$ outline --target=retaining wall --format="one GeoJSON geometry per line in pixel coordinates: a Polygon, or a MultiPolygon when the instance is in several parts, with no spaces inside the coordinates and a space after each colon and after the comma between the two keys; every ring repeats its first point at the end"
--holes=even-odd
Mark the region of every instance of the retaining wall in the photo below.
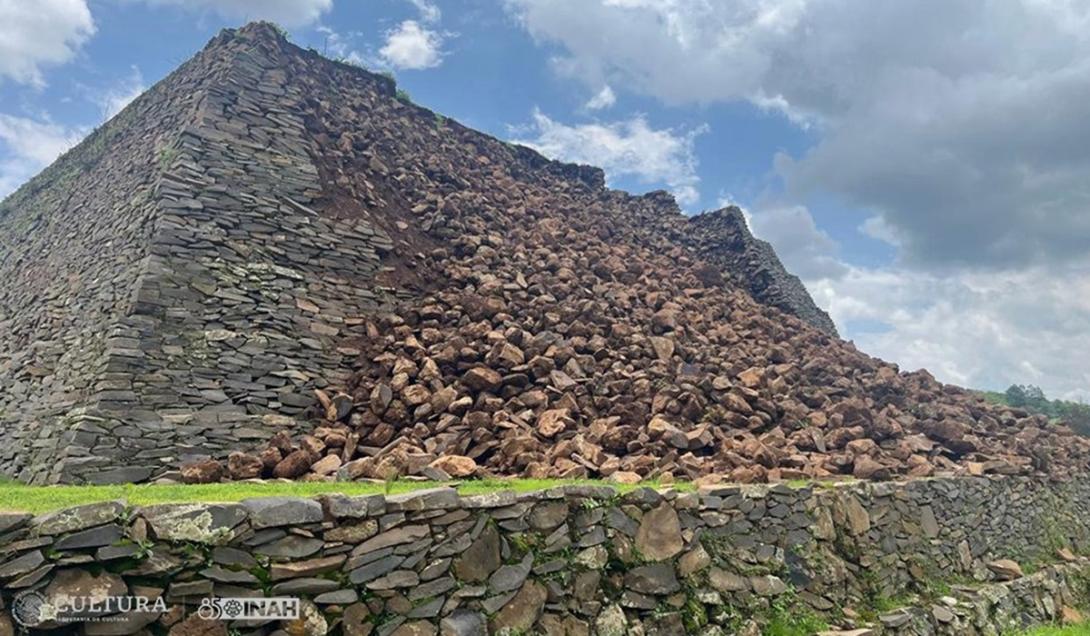
{"type": "Polygon", "coordinates": [[[1087,561],[1074,555],[1090,548],[1090,480],[1056,484],[1021,478],[966,478],[825,487],[721,487],[693,493],[639,489],[623,494],[607,487],[564,487],[524,494],[508,492],[462,497],[445,488],[387,497],[330,495],[313,499],[267,498],[232,504],[185,504],[130,508],[122,502],[99,503],[35,517],[15,514],[0,515],[0,576],[8,613],[17,597],[35,591],[48,601],[83,590],[164,598],[165,611],[126,615],[121,622],[85,622],[84,634],[119,634],[150,630],[183,634],[222,626],[199,625],[194,613],[206,597],[290,596],[302,599],[305,620],[293,625],[225,623],[244,633],[267,633],[282,627],[293,633],[398,634],[608,634],[759,633],[760,625],[779,617],[819,615],[834,623],[911,592],[924,593],[928,603],[878,617],[887,632],[970,634],[1046,621],[1084,600],[1087,561]],[[1008,583],[980,586],[995,576],[989,561],[1009,557],[1027,567],[1053,559],[1062,546],[1072,561],[1008,583]]]}

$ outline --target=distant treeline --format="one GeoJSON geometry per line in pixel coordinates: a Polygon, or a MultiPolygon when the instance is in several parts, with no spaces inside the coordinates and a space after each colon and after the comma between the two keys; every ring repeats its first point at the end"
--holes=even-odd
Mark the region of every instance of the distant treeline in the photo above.
{"type": "Polygon", "coordinates": [[[1012,385],[1004,392],[983,391],[985,398],[992,402],[1025,409],[1031,412],[1043,414],[1052,419],[1062,420],[1078,433],[1085,436],[1090,436],[1090,405],[1084,403],[1061,400],[1049,400],[1040,387],[1029,385],[1012,385]]]}

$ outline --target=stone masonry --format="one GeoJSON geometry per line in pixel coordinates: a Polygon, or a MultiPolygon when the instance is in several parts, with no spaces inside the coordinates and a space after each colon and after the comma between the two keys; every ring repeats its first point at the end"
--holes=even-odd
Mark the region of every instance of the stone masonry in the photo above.
{"type": "Polygon", "coordinates": [[[753,239],[736,209],[688,218],[665,191],[636,196],[606,187],[601,170],[549,161],[534,151],[487,136],[410,102],[391,79],[296,47],[267,23],[221,32],[206,48],[0,205],[0,472],[27,482],[133,482],[183,476],[182,466],[208,465],[207,481],[236,450],[244,463],[277,476],[329,479],[340,463],[360,467],[359,477],[415,475],[437,459],[464,458],[465,474],[686,480],[713,476],[744,483],[846,476],[872,480],[954,474],[1081,476],[1090,464],[1090,441],[1040,415],[987,403],[980,395],[870,357],[844,342],[767,246],[753,239]]]}
{"type": "Polygon", "coordinates": [[[781,309],[787,313],[798,316],[813,326],[830,335],[837,336],[836,328],[828,314],[817,306],[798,277],[788,272],[769,243],[755,238],[750,232],[740,208],[733,206],[693,216],[690,221],[692,229],[688,239],[705,259],[718,265],[722,271],[730,273],[738,284],[747,289],[756,300],[781,309]]]}
{"type": "Polygon", "coordinates": [[[165,599],[166,611],[127,614],[119,621],[57,624],[60,633],[107,634],[155,633],[266,634],[280,628],[290,634],[411,635],[547,634],[604,636],[756,633],[772,621],[807,618],[867,634],[996,634],[1069,615],[1089,599],[1090,570],[1090,526],[1084,513],[1090,501],[1090,481],[1055,483],[1015,477],[923,480],[893,484],[853,483],[820,487],[711,487],[695,493],[638,489],[623,494],[606,487],[568,486],[535,492],[459,496],[451,489],[430,489],[393,497],[328,495],[313,499],[261,498],[234,504],[188,504],[129,507],[123,502],[97,503],[37,516],[0,514],[0,633],[12,633],[11,614],[32,591],[47,603],[84,591],[165,599]],[[200,621],[195,612],[202,599],[209,597],[289,596],[303,599],[303,620],[291,624],[200,621]],[[867,615],[879,601],[898,608],[867,615]],[[1044,566],[1031,576],[1022,574],[1030,565],[1044,566]]]}
{"type": "Polygon", "coordinates": [[[321,190],[302,121],[290,105],[301,97],[287,82],[277,49],[226,34],[5,202],[0,215],[0,234],[10,241],[0,253],[0,324],[5,326],[0,352],[0,471],[29,482],[78,481],[101,482],[140,481],[165,468],[185,461],[189,452],[218,455],[287,427],[314,399],[311,389],[345,381],[345,359],[360,354],[336,336],[365,310],[379,307],[390,294],[372,284],[382,252],[392,247],[384,233],[364,222],[323,218],[308,206],[321,190]]]}
{"type": "MultiPolygon", "coordinates": [[[[410,292],[402,285],[380,283],[380,276],[412,246],[397,246],[375,216],[340,214],[328,202],[331,190],[317,162],[334,142],[313,125],[315,95],[298,74],[334,73],[372,99],[395,101],[394,84],[387,78],[331,62],[287,44],[269,24],[256,24],[218,36],[202,51],[0,205],[0,472],[30,483],[143,481],[198,458],[224,456],[280,431],[294,432],[314,401],[313,389],[345,387],[360,355],[364,318],[410,292]]],[[[512,148],[511,174],[551,179],[559,189],[574,187],[607,196],[601,170],[549,161],[527,148],[512,148]]],[[[377,209],[388,195],[368,182],[358,197],[377,209]]],[[[472,144],[495,145],[496,141],[458,126],[472,144]]],[[[383,171],[382,158],[371,155],[371,166],[383,171]]]]}

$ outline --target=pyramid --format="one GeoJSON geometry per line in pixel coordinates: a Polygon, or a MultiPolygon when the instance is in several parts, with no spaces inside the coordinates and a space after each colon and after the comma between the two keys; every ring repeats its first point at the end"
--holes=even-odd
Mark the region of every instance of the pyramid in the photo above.
{"type": "Polygon", "coordinates": [[[331,344],[348,320],[396,295],[373,282],[381,264],[379,254],[393,247],[381,230],[362,221],[327,217],[308,207],[323,191],[302,115],[291,106],[305,101],[301,86],[289,84],[286,48],[268,24],[222,35],[2,203],[0,218],[2,288],[0,292],[0,443],[0,471],[27,481],[139,481],[193,453],[217,453],[266,435],[254,413],[297,415],[314,400],[309,389],[344,380],[346,352],[331,344]]]}
{"type": "Polygon", "coordinates": [[[752,238],[737,207],[687,218],[664,191],[637,196],[607,188],[600,169],[550,161],[528,148],[504,143],[409,102],[391,79],[299,49],[265,23],[222,32],[195,56],[0,204],[0,472],[34,484],[137,482],[172,474],[184,466],[246,452],[256,474],[312,478],[424,475],[445,457],[470,462],[476,475],[687,477],[719,473],[743,481],[843,474],[884,477],[945,471],[1061,473],[1086,467],[1090,449],[1067,429],[1025,412],[988,405],[974,394],[866,356],[838,338],[834,326],[765,243],[752,238]]]}

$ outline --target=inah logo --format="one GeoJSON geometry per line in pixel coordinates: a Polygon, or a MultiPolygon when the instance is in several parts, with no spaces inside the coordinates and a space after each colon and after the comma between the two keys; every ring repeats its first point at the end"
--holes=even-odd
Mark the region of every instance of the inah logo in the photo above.
{"type": "Polygon", "coordinates": [[[274,597],[270,598],[203,598],[197,611],[200,617],[207,620],[239,620],[270,619],[289,620],[299,618],[300,606],[298,598],[284,597],[274,597]]]}

